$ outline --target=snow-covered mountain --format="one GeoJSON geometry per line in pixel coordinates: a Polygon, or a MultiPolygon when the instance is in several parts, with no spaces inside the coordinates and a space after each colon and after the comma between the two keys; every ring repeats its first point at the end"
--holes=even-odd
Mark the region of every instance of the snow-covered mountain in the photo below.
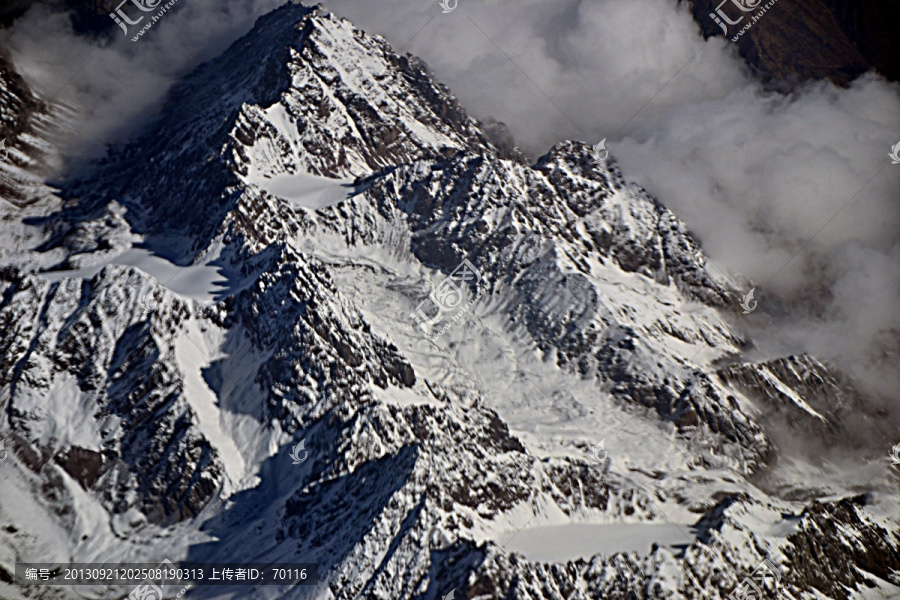
{"type": "MultiPolygon", "coordinates": [[[[421,62],[317,8],[290,3],[260,19],[252,32],[178,82],[156,121],[130,143],[115,148],[90,172],[54,191],[25,163],[13,165],[42,192],[42,203],[4,203],[4,236],[28,242],[0,268],[0,381],[6,418],[0,428],[10,455],[0,466],[0,597],[37,597],[37,592],[9,585],[16,561],[196,561],[312,562],[320,565],[318,587],[192,588],[186,598],[440,598],[455,589],[457,598],[725,598],[766,558],[777,569],[781,589],[766,589],[763,598],[900,598],[900,542],[897,473],[886,462],[887,437],[875,426],[863,444],[845,426],[847,415],[867,412],[866,401],[842,375],[809,355],[765,356],[746,332],[738,303],[745,290],[712,269],[684,223],[609,161],[599,161],[583,142],[562,142],[534,161],[509,144],[507,136],[472,119],[421,62]],[[854,446],[853,466],[822,463],[797,449],[807,443],[854,446]],[[310,459],[292,465],[291,448],[303,439],[310,459]]],[[[8,66],[2,73],[3,105],[38,144],[48,144],[55,109],[38,103],[8,66]]],[[[123,598],[130,590],[91,588],[96,598],[123,598]]],[[[77,598],[69,587],[42,597],[77,598]]]]}

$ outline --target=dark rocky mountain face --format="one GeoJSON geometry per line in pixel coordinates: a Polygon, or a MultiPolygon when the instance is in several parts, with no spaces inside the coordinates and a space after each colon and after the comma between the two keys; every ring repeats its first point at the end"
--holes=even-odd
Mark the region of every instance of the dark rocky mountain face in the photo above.
{"type": "MultiPolygon", "coordinates": [[[[766,558],[780,574],[781,590],[767,588],[759,598],[840,599],[900,593],[898,526],[893,495],[856,489],[868,486],[794,454],[780,439],[842,441],[846,415],[867,402],[825,364],[811,356],[776,356],[752,360],[743,352],[753,346],[738,317],[739,284],[710,272],[701,247],[677,216],[582,142],[563,142],[534,162],[488,133],[418,61],[324,11],[291,3],[261,18],[251,33],[180,81],[148,133],[111,150],[105,161],[60,192],[29,182],[43,200],[9,212],[4,227],[28,243],[0,268],[0,429],[10,456],[0,464],[0,597],[22,598],[7,582],[12,559],[94,560],[100,553],[142,560],[317,562],[317,597],[433,599],[456,589],[456,598],[724,599],[766,558]],[[410,315],[445,291],[461,263],[473,269],[449,291],[469,307],[424,325],[410,315]],[[595,544],[567,558],[569,538],[552,538],[556,526],[585,527],[595,544]],[[678,544],[650,535],[639,552],[607,540],[641,538],[645,527],[679,530],[678,544]],[[558,553],[542,560],[509,544],[520,535],[551,535],[535,545],[558,553]],[[293,465],[289,449],[302,440],[310,458],[293,465]]],[[[0,89],[15,123],[52,120],[9,70],[0,89]]],[[[307,598],[307,589],[269,589],[271,598],[307,598]]],[[[187,597],[221,598],[221,588],[197,586],[187,597]]],[[[53,598],[74,598],[71,589],[58,589],[53,598]]],[[[106,590],[108,597],[125,597],[129,590],[106,590]]]]}
{"type": "Polygon", "coordinates": [[[109,18],[109,14],[118,6],[119,2],[115,0],[6,0],[0,7],[0,27],[7,27],[20,17],[33,5],[43,5],[56,11],[65,11],[69,12],[73,27],[77,33],[97,37],[113,35],[117,28],[114,22],[109,18]]]}
{"type": "MultiPolygon", "coordinates": [[[[837,0],[799,0],[787,2],[779,0],[736,42],[744,59],[765,78],[775,82],[787,83],[823,79],[829,79],[840,84],[846,84],[872,68],[893,82],[900,79],[900,42],[896,33],[900,25],[900,6],[895,0],[863,0],[852,2],[837,0]]],[[[733,22],[743,15],[755,15],[767,2],[731,0],[690,0],[695,18],[705,36],[726,35],[710,15],[720,7],[733,22]],[[739,3],[756,9],[745,13],[735,7],[739,3]]],[[[731,39],[749,20],[749,16],[742,22],[728,27],[727,38],[731,39]]]]}
{"type": "Polygon", "coordinates": [[[40,172],[42,164],[46,161],[47,148],[39,143],[40,138],[48,135],[49,107],[35,96],[15,69],[4,52],[0,51],[0,138],[4,143],[2,154],[6,170],[5,177],[0,178],[0,191],[6,201],[22,207],[35,199],[28,189],[26,173],[17,172],[17,167],[34,172],[40,172]]]}

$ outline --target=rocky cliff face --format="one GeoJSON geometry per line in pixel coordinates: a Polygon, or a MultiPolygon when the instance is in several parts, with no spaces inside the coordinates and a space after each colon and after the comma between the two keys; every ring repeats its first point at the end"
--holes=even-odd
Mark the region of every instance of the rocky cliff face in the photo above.
{"type": "MultiPolygon", "coordinates": [[[[48,140],[53,134],[58,112],[34,96],[34,95],[9,61],[4,52],[0,51],[0,139],[2,146],[0,154],[0,192],[4,200],[2,207],[3,214],[14,214],[45,198],[46,188],[40,184],[40,177],[48,175],[48,167],[53,161],[55,152],[48,140]]],[[[15,235],[11,232],[3,237],[7,244],[15,235]]]]}
{"type": "MultiPolygon", "coordinates": [[[[769,430],[774,417],[797,438],[841,434],[843,414],[865,403],[822,363],[808,356],[779,356],[751,362],[742,353],[751,343],[738,321],[736,283],[710,273],[700,247],[676,215],[579,141],[559,144],[535,162],[493,139],[418,62],[321,10],[290,3],[268,15],[225,53],[184,77],[148,134],[116,149],[91,173],[70,184],[36,217],[17,223],[34,243],[0,270],[1,436],[10,442],[0,503],[0,564],[7,573],[15,560],[155,560],[316,562],[321,583],[316,590],[271,588],[267,598],[440,598],[452,590],[464,598],[724,598],[766,558],[776,568],[782,591],[766,589],[764,598],[843,598],[899,592],[896,497],[878,492],[861,498],[851,483],[779,447],[769,430]],[[587,529],[594,540],[573,558],[553,531],[562,525],[587,529]],[[556,554],[542,561],[512,542],[541,534],[556,554]],[[766,478],[792,481],[790,499],[753,485],[766,478]],[[289,450],[302,439],[309,459],[294,465],[289,450]],[[620,540],[648,536],[641,552],[623,547],[620,540]],[[675,530],[680,542],[665,541],[659,532],[675,530]]],[[[188,596],[213,598],[229,592],[200,585],[188,596]]]]}
{"type": "Polygon", "coordinates": [[[755,399],[766,412],[797,427],[823,435],[839,431],[843,418],[848,411],[857,410],[861,407],[853,392],[835,378],[823,364],[811,357],[803,355],[781,358],[763,363],[735,365],[719,370],[717,374],[724,381],[747,396],[755,399]]]}
{"type": "Polygon", "coordinates": [[[86,490],[93,491],[111,515],[138,509],[153,521],[170,522],[194,515],[222,483],[222,470],[215,451],[191,424],[197,419],[184,397],[184,378],[176,361],[176,336],[191,311],[182,301],[164,295],[158,283],[132,268],[110,267],[88,280],[66,279],[53,283],[31,275],[8,273],[3,283],[5,301],[0,318],[12,335],[4,337],[3,383],[11,392],[6,408],[11,428],[18,434],[12,450],[42,457],[36,466],[38,474],[58,464],[86,490]],[[147,315],[139,303],[146,297],[156,303],[155,295],[164,303],[147,315]]]}

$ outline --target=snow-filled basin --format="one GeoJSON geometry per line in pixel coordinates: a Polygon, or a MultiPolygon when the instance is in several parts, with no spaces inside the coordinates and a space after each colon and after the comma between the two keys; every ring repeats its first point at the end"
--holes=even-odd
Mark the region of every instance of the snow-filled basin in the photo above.
{"type": "Polygon", "coordinates": [[[271,194],[287,201],[296,208],[320,209],[328,207],[343,201],[354,193],[353,179],[334,179],[306,174],[281,174],[269,179],[257,178],[251,178],[251,182],[261,187],[271,194]]]}
{"type": "Polygon", "coordinates": [[[649,554],[652,543],[672,548],[688,545],[694,541],[691,526],[668,523],[631,523],[627,524],[572,524],[537,527],[520,531],[504,544],[507,551],[521,553],[529,560],[537,562],[565,562],[581,558],[586,559],[598,554],[607,555],[624,552],[636,552],[642,555],[649,554]]]}

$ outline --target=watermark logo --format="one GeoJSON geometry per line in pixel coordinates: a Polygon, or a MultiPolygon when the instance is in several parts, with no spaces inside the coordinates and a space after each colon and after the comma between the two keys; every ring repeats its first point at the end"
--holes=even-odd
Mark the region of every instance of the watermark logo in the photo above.
{"type": "Polygon", "coordinates": [[[900,164],[900,141],[894,146],[892,147],[892,151],[889,155],[892,160],[892,164],[900,164]]]}
{"type": "Polygon", "coordinates": [[[770,597],[766,594],[766,590],[778,592],[781,577],[778,569],[769,559],[764,559],[756,569],[736,587],[728,597],[727,600],[758,600],[770,597]]]}
{"type": "Polygon", "coordinates": [[[9,156],[9,149],[6,144],[6,138],[3,138],[0,142],[0,163],[7,163],[9,156]]]}
{"type": "Polygon", "coordinates": [[[891,452],[890,457],[892,464],[896,466],[900,466],[900,443],[896,444],[898,445],[893,446],[891,452]]]}
{"type": "Polygon", "coordinates": [[[595,461],[601,463],[606,461],[608,457],[608,452],[605,448],[605,438],[594,446],[592,454],[595,461]]]}
{"type": "Polygon", "coordinates": [[[292,460],[292,464],[297,465],[303,463],[307,459],[308,455],[308,451],[305,450],[305,438],[292,448],[290,455],[292,460]]]}
{"type": "Polygon", "coordinates": [[[152,583],[141,583],[132,590],[128,596],[128,600],[164,600],[162,589],[158,586],[152,583]]]}
{"type": "Polygon", "coordinates": [[[758,303],[754,298],[755,288],[753,288],[744,296],[740,305],[743,310],[743,314],[749,314],[753,312],[757,307],[758,303]]]}
{"type": "Polygon", "coordinates": [[[456,589],[454,587],[449,593],[444,596],[443,596],[442,600],[454,600],[455,598],[455,593],[456,589]]]}
{"type": "Polygon", "coordinates": [[[593,147],[593,153],[596,160],[600,163],[605,163],[609,156],[609,152],[605,146],[606,142],[606,137],[593,147]]]}
{"type": "MultiPolygon", "coordinates": [[[[139,584],[128,594],[128,600],[164,600],[163,590],[151,580],[139,584]]],[[[166,558],[160,566],[164,571],[168,567],[174,565],[166,558]]]]}
{"type": "MultiPolygon", "coordinates": [[[[464,297],[464,287],[471,282],[477,282],[483,278],[481,273],[468,259],[464,259],[462,263],[443,281],[433,290],[429,297],[422,301],[410,315],[416,322],[420,330],[427,333],[431,327],[440,322],[445,314],[459,309],[464,297]],[[426,310],[431,303],[430,311],[426,310]]],[[[463,313],[457,315],[456,320],[474,303],[474,299],[463,307],[463,313]]],[[[445,331],[449,324],[437,337],[445,331]]]]}
{"type": "Polygon", "coordinates": [[[178,0],[170,0],[164,5],[160,6],[163,0],[123,0],[109,16],[123,31],[123,35],[129,35],[129,27],[138,25],[149,15],[149,20],[130,40],[134,43],[159,20],[178,0]],[[141,15],[136,19],[132,20],[122,7],[130,2],[141,12],[137,13],[132,10],[133,16],[141,15]],[[150,13],[158,10],[155,15],[140,14],[142,13],[150,13]]]}
{"type": "Polygon", "coordinates": [[[0,463],[3,463],[8,457],[8,452],[6,448],[5,447],[5,440],[1,439],[0,440],[0,463]]]}
{"type": "Polygon", "coordinates": [[[147,292],[138,300],[138,306],[143,314],[148,315],[154,312],[157,308],[159,303],[152,292],[147,292]]]}
{"type": "MultiPolygon", "coordinates": [[[[165,600],[165,595],[160,585],[156,585],[153,579],[143,582],[134,588],[129,594],[127,600],[165,600]]],[[[170,575],[176,575],[177,571],[174,564],[167,559],[165,559],[155,570],[157,574],[162,575],[160,579],[161,586],[166,579],[171,579],[170,575]]],[[[180,599],[191,586],[189,585],[180,590],[173,598],[180,599]]]]}
{"type": "Polygon", "coordinates": [[[440,5],[443,10],[443,14],[447,14],[451,12],[457,8],[458,4],[458,0],[441,0],[440,5]]]}
{"type": "Polygon", "coordinates": [[[741,11],[745,13],[753,11],[760,4],[761,0],[724,0],[716,7],[715,12],[710,13],[710,17],[722,28],[725,35],[728,36],[728,26],[736,25],[744,20],[744,16],[740,16],[737,20],[731,20],[722,7],[730,2],[734,5],[741,11]]]}
{"type": "Polygon", "coordinates": [[[145,13],[151,12],[155,10],[162,0],[123,0],[110,15],[114,22],[122,28],[124,35],[128,36],[128,26],[139,24],[145,18],[142,16],[136,20],[131,20],[127,14],[123,11],[122,6],[130,2],[134,4],[139,10],[145,13]]]}
{"type": "Polygon", "coordinates": [[[757,11],[754,15],[749,15],[749,19],[737,33],[731,39],[735,42],[757,22],[761,19],[764,15],[778,0],[771,0],[762,6],[763,0],[723,0],[710,15],[714,22],[721,27],[725,35],[730,36],[729,27],[738,25],[745,21],[746,13],[757,11]],[[730,4],[738,10],[732,9],[726,11],[723,7],[730,4]],[[727,12],[736,18],[732,19],[727,12]]]}

